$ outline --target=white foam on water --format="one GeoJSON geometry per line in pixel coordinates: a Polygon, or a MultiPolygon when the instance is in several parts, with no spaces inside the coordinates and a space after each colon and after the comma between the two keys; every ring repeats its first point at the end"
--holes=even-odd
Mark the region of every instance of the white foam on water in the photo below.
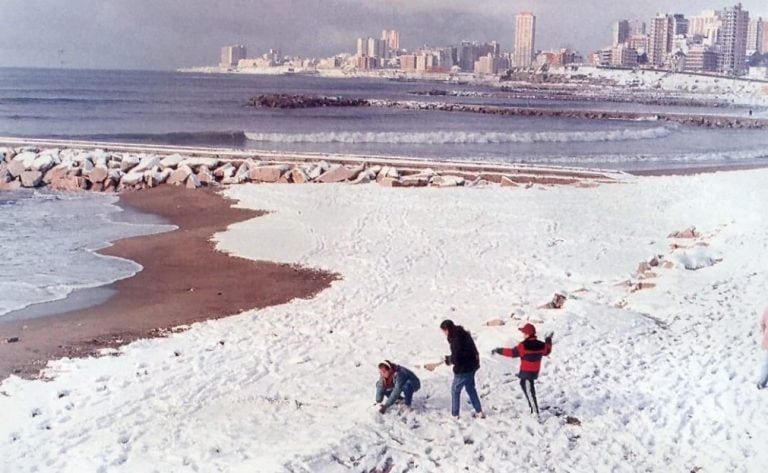
{"type": "Polygon", "coordinates": [[[95,251],[118,239],[169,230],[172,226],[131,222],[116,222],[111,217],[120,214],[121,209],[115,205],[118,197],[93,194],[65,194],[23,191],[0,194],[0,262],[0,317],[9,313],[35,304],[63,299],[74,290],[104,285],[133,275],[143,268],[138,264],[124,259],[99,255],[95,251]]]}
{"type": "Polygon", "coordinates": [[[673,128],[663,126],[643,129],[619,129],[604,131],[551,131],[489,132],[438,131],[428,132],[355,132],[349,131],[310,133],[266,133],[246,132],[246,136],[249,140],[257,142],[304,143],[333,143],[356,144],[370,143],[389,144],[487,144],[520,143],[546,143],[629,141],[663,138],[673,133],[673,128]]]}

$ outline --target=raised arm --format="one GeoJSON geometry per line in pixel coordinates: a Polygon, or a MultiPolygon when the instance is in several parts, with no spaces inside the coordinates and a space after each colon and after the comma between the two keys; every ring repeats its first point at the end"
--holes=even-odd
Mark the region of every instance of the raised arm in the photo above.
{"type": "Polygon", "coordinates": [[[493,354],[497,354],[508,357],[513,358],[520,357],[521,355],[518,347],[510,348],[498,347],[500,348],[495,348],[492,352],[493,354]]]}

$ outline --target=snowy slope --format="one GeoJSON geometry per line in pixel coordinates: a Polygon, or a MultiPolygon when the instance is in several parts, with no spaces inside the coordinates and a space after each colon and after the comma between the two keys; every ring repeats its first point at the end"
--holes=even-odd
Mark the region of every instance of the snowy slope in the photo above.
{"type": "Polygon", "coordinates": [[[757,472],[768,463],[768,393],[757,391],[753,383],[760,354],[756,315],[766,304],[768,170],[685,177],[657,177],[595,188],[524,188],[390,189],[374,186],[325,185],[321,186],[242,185],[226,190],[245,207],[273,210],[272,214],[235,225],[217,237],[219,249],[246,257],[296,263],[340,272],[344,278],[315,298],[195,326],[170,338],[136,342],[122,349],[120,357],[55,362],[49,370],[53,382],[6,380],[0,386],[0,471],[151,472],[388,471],[503,471],[522,467],[533,472],[652,471],[757,472]],[[473,421],[464,402],[460,421],[449,418],[450,371],[443,366],[432,373],[416,367],[439,359],[449,348],[437,325],[448,316],[474,333],[483,359],[477,385],[488,419],[473,421]],[[554,355],[545,360],[538,388],[543,411],[541,423],[530,417],[516,381],[517,360],[491,358],[490,349],[515,340],[517,323],[527,320],[556,333],[554,355]],[[424,386],[415,399],[416,412],[377,414],[373,405],[377,362],[385,357],[415,369],[424,386]],[[662,254],[675,268],[654,267],[656,287],[633,292],[621,283],[632,278],[638,263],[662,254]],[[666,235],[694,224],[703,235],[697,240],[672,240],[666,235]],[[570,296],[563,310],[536,309],[561,290],[570,296]],[[488,327],[486,320],[505,318],[507,326],[488,327]],[[685,264],[716,264],[691,272],[685,264]],[[670,252],[670,242],[692,247],[670,252]],[[577,418],[582,425],[566,424],[567,415],[577,418]]]}

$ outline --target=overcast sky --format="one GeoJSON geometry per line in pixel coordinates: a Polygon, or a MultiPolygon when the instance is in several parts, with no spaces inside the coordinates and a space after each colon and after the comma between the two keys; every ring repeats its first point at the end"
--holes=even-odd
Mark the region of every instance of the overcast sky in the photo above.
{"type": "MultiPolygon", "coordinates": [[[[613,0],[0,0],[0,66],[58,67],[62,62],[66,67],[167,69],[217,63],[220,45],[243,43],[251,56],[271,47],[279,47],[288,55],[325,56],[340,52],[353,52],[356,36],[379,35],[384,27],[401,30],[402,47],[413,48],[423,45],[447,45],[463,40],[500,41],[504,50],[510,50],[513,42],[514,13],[531,9],[537,16],[536,49],[570,47],[585,52],[610,43],[611,22],[620,18],[648,19],[657,12],[679,12],[691,15],[705,9],[718,9],[728,4],[710,0],[649,0],[629,4],[613,0]]],[[[768,17],[768,0],[743,0],[743,4],[752,16],[768,17]]]]}

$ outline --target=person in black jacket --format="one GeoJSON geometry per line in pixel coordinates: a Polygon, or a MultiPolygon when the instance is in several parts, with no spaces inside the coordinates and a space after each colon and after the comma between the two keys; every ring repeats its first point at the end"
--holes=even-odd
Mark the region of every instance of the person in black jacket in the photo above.
{"type": "Polygon", "coordinates": [[[451,353],[445,357],[445,364],[453,366],[454,378],[452,385],[452,403],[451,412],[454,417],[458,417],[460,412],[460,398],[462,389],[466,390],[475,412],[474,417],[485,418],[475,386],[475,373],[480,367],[478,351],[470,333],[461,326],[457,326],[450,320],[445,320],[439,325],[449,341],[451,353]]]}

